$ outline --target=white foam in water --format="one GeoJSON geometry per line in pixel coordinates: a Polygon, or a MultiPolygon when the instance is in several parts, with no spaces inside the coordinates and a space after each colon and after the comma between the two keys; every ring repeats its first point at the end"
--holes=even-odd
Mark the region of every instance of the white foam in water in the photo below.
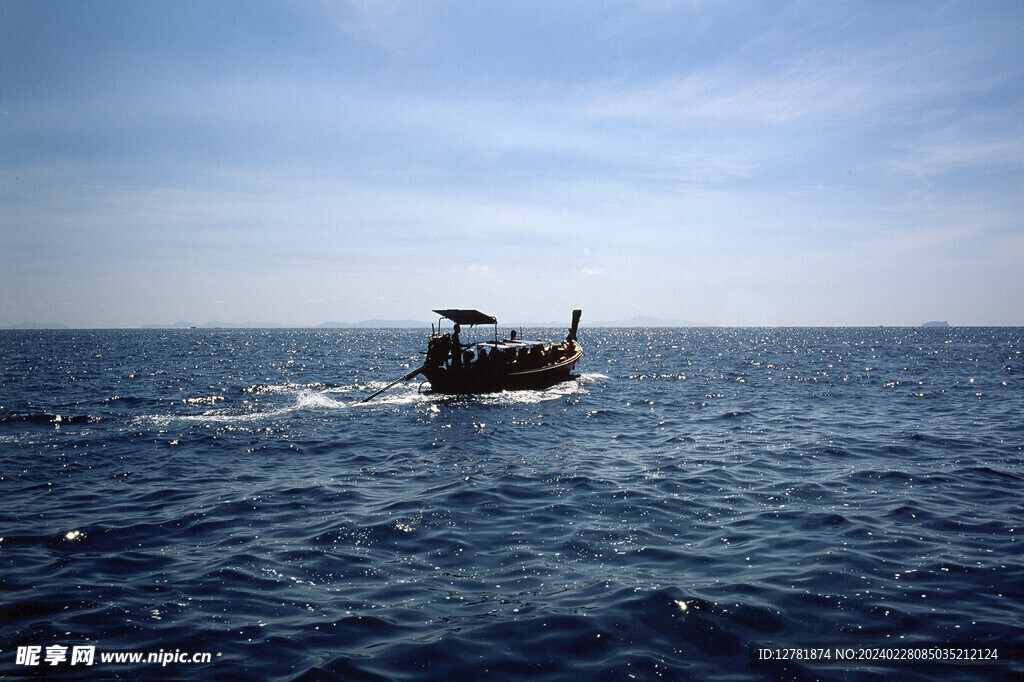
{"type": "MultiPolygon", "coordinates": [[[[578,393],[587,393],[582,384],[606,380],[608,376],[598,373],[585,373],[575,378],[542,390],[521,390],[473,395],[469,398],[481,404],[534,404],[558,399],[578,393]]],[[[430,392],[427,385],[420,391],[420,384],[413,383],[394,387],[365,404],[371,406],[375,404],[400,405],[420,403],[425,401],[435,402],[467,398],[467,396],[455,396],[430,392]]],[[[365,387],[361,387],[356,391],[366,391],[366,397],[388,384],[385,382],[372,382],[365,387]]],[[[348,405],[359,404],[360,398],[348,405]]]]}
{"type": "MultiPolygon", "coordinates": [[[[249,422],[276,417],[301,410],[312,409],[343,409],[350,405],[327,396],[328,391],[295,390],[299,386],[292,384],[289,389],[296,392],[295,404],[277,408],[252,412],[238,412],[226,407],[216,410],[212,410],[196,415],[154,415],[136,418],[133,422],[165,426],[174,422],[217,423],[232,423],[249,422]]],[[[261,388],[262,392],[284,393],[288,388],[276,386],[261,388]]],[[[330,389],[334,392],[349,392],[345,389],[330,389]]]]}
{"type": "MultiPolygon", "coordinates": [[[[297,384],[271,385],[260,386],[259,393],[277,393],[296,392],[295,403],[288,406],[253,412],[237,412],[228,407],[208,411],[198,415],[155,415],[135,418],[134,422],[163,426],[176,422],[215,423],[241,423],[273,418],[303,410],[340,410],[363,404],[362,400],[388,384],[383,381],[318,390],[309,390],[297,384]],[[331,395],[343,394],[354,398],[346,401],[334,399],[331,395]]],[[[581,392],[587,392],[581,385],[607,379],[606,374],[588,373],[543,390],[504,391],[497,393],[476,395],[472,398],[482,404],[534,404],[558,399],[581,392]]],[[[405,384],[391,389],[365,404],[369,407],[376,405],[398,406],[458,399],[453,396],[422,391],[419,384],[405,384]]]]}
{"type": "Polygon", "coordinates": [[[298,394],[296,404],[292,409],[298,410],[303,409],[334,409],[347,407],[347,404],[333,399],[327,396],[325,392],[302,391],[298,394]]]}

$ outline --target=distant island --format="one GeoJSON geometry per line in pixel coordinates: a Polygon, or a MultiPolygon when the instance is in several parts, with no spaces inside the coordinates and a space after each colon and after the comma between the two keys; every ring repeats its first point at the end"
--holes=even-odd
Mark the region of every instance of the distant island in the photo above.
{"type": "MultiPolygon", "coordinates": [[[[213,321],[198,323],[183,321],[167,324],[147,324],[135,328],[148,329],[260,329],[305,328],[332,329],[383,329],[388,328],[427,329],[431,326],[431,322],[403,319],[370,319],[358,322],[346,322],[332,321],[311,325],[290,325],[273,322],[252,321],[239,323],[235,322],[213,321]]],[[[645,316],[639,316],[624,320],[583,322],[580,327],[599,328],[650,328],[654,327],[693,328],[704,328],[712,326],[707,324],[645,316]]],[[[7,330],[65,330],[73,328],[65,324],[27,322],[0,327],[7,330]]],[[[565,322],[518,322],[504,323],[499,321],[499,326],[507,328],[559,328],[568,326],[565,322]]],[[[950,328],[948,321],[941,321],[929,321],[919,326],[925,328],[950,328]]]]}
{"type": "MultiPolygon", "coordinates": [[[[313,325],[289,325],[276,322],[257,321],[237,322],[229,322],[216,320],[200,323],[188,321],[178,321],[173,323],[145,324],[135,328],[150,330],[187,329],[270,329],[293,328],[346,329],[399,328],[423,329],[431,327],[431,322],[403,319],[370,319],[358,322],[329,321],[313,325]]],[[[635,317],[627,320],[584,322],[581,327],[599,328],[603,327],[618,328],[645,327],[707,327],[711,325],[651,317],[635,317]]],[[[73,328],[65,324],[28,322],[12,325],[0,326],[0,329],[15,330],[64,330],[73,328]]],[[[499,321],[499,326],[509,328],[559,328],[567,326],[567,321],[551,322],[517,322],[505,323],[499,321]]]]}
{"type": "MultiPolygon", "coordinates": [[[[336,329],[397,328],[429,328],[432,322],[403,319],[392,320],[386,319],[371,319],[353,323],[349,322],[331,321],[313,325],[309,328],[336,329]]],[[[608,327],[706,327],[710,325],[650,317],[635,317],[628,320],[585,322],[580,326],[593,328],[608,327]]],[[[215,321],[198,324],[180,321],[173,324],[153,325],[143,325],[144,329],[199,329],[274,328],[290,327],[279,323],[259,322],[236,323],[215,321]]],[[[500,327],[545,328],[557,328],[567,326],[567,322],[516,322],[506,323],[499,320],[500,327]]]]}
{"type": "Polygon", "coordinates": [[[419,328],[429,326],[429,323],[411,320],[394,320],[372,319],[355,323],[339,322],[327,322],[316,325],[317,328],[419,328]]]}
{"type": "Polygon", "coordinates": [[[172,324],[149,324],[140,326],[143,329],[193,329],[197,328],[212,329],[223,328],[227,329],[232,328],[284,328],[287,326],[279,323],[265,322],[258,322],[254,321],[241,323],[214,321],[198,324],[191,322],[179,321],[172,324]]]}
{"type": "Polygon", "coordinates": [[[67,325],[56,323],[45,323],[27,322],[3,327],[4,329],[13,330],[36,330],[59,329],[70,329],[67,325]]]}
{"type": "MultiPolygon", "coordinates": [[[[401,328],[429,328],[432,322],[403,319],[394,320],[384,319],[371,319],[353,323],[349,322],[331,321],[312,325],[308,328],[332,329],[401,328]]],[[[180,321],[172,324],[142,325],[142,329],[226,329],[249,328],[286,328],[290,326],[278,323],[262,322],[254,322],[236,323],[215,321],[198,324],[180,321]]],[[[586,327],[705,327],[709,325],[647,317],[638,317],[627,320],[611,321],[599,321],[580,325],[586,327]]],[[[499,320],[499,327],[556,328],[568,326],[566,322],[518,322],[504,323],[499,320]]]]}
{"type": "MultiPolygon", "coordinates": [[[[214,321],[198,324],[180,321],[172,324],[142,325],[142,329],[257,329],[280,328],[304,328],[300,325],[295,326],[272,322],[245,322],[241,323],[214,321]]],[[[374,319],[356,323],[340,322],[326,322],[310,326],[307,328],[416,328],[429,326],[429,323],[409,320],[386,320],[374,319]]]]}

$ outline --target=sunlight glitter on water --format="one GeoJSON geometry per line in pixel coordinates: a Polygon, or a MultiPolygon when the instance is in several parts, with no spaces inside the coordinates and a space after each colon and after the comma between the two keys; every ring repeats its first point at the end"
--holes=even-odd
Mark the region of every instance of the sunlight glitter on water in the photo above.
{"type": "MultiPolygon", "coordinates": [[[[1020,330],[951,330],[925,334],[907,330],[587,330],[581,376],[551,389],[470,397],[435,395],[411,381],[364,405],[357,402],[393,379],[422,343],[422,333],[318,330],[48,333],[6,337],[0,429],[0,483],[5,499],[0,561],[10,600],[0,646],[97,641],[122,650],[203,644],[223,653],[212,666],[176,675],[243,677],[255,668],[266,678],[528,677],[553,680],[582,675],[757,678],[765,671],[750,664],[749,648],[760,641],[947,641],[966,638],[979,643],[1024,635],[1016,529],[1022,527],[1024,385],[1013,370],[1022,347],[1020,330]],[[25,349],[52,362],[21,363],[25,349]]],[[[830,670],[799,668],[792,677],[829,677],[830,670]]],[[[878,675],[905,676],[908,669],[879,663],[878,675]]],[[[974,668],[943,671],[969,678],[974,668]]]]}

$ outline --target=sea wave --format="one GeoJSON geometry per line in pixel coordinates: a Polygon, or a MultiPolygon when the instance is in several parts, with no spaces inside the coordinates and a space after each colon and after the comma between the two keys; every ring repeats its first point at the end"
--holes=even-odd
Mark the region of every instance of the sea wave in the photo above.
{"type": "MultiPolygon", "coordinates": [[[[91,676],[301,679],[491,678],[711,679],[1014,678],[1023,674],[1024,570],[1019,561],[1024,383],[1010,371],[1023,349],[1020,330],[861,330],[589,330],[581,376],[547,390],[445,397],[412,380],[361,404],[416,356],[422,335],[398,331],[202,330],[163,334],[88,332],[38,334],[32,363],[21,362],[22,345],[3,346],[0,470],[0,582],[7,594],[0,617],[0,675],[23,675],[14,654],[19,646],[95,645],[98,651],[211,651],[209,665],[90,667],[91,676]],[[763,663],[751,655],[764,643],[858,646],[903,643],[992,645],[1004,653],[997,663],[963,665],[763,663]]],[[[79,675],[67,664],[37,674],[79,675]]]]}

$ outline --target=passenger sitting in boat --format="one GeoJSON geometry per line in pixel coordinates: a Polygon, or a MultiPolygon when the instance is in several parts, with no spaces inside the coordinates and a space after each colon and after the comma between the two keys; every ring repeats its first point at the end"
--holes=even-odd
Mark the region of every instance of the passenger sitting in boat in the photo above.
{"type": "Polygon", "coordinates": [[[509,336],[508,341],[514,342],[516,339],[517,333],[515,329],[514,329],[510,331],[510,335],[509,336]]]}
{"type": "Polygon", "coordinates": [[[426,362],[427,366],[441,366],[449,360],[451,352],[451,339],[450,335],[446,333],[432,340],[428,345],[428,352],[426,362]]]}
{"type": "Polygon", "coordinates": [[[496,370],[502,372],[506,371],[511,362],[514,357],[514,351],[511,349],[498,349],[492,353],[492,360],[496,370]]]}

